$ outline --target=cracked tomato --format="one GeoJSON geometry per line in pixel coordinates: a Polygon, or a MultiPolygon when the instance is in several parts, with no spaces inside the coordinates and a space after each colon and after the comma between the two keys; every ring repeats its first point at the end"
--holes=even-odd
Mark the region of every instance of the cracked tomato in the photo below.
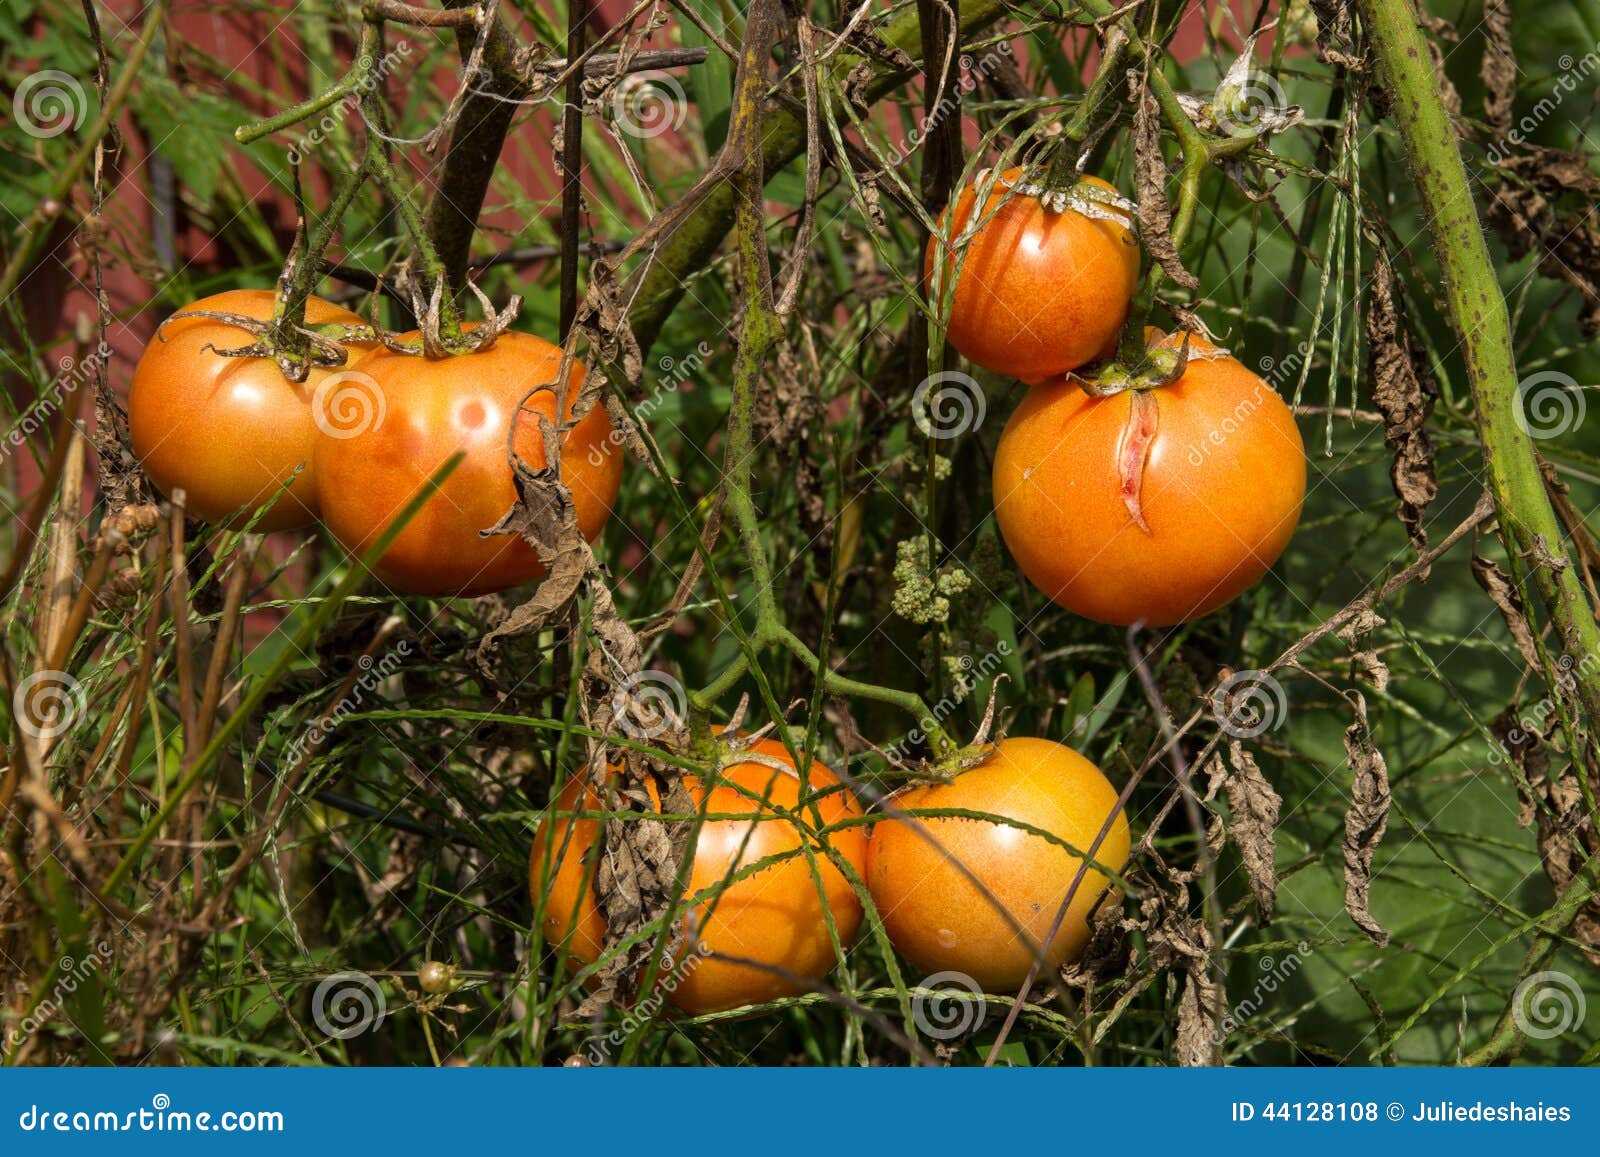
{"type": "MultiPolygon", "coordinates": [[[[1005,542],[1026,577],[1053,601],[1081,616],[1110,624],[1162,626],[1187,621],[1225,605],[1259,580],[1283,552],[1297,526],[1306,484],[1305,450],[1291,412],[1272,387],[1224,351],[1193,337],[1184,374],[1165,386],[1092,398],[1070,378],[1036,387],[1026,395],[1001,434],[992,473],[996,515],[1005,542]]],[[[1182,337],[1153,333],[1148,340],[1174,349],[1182,337]]]]}

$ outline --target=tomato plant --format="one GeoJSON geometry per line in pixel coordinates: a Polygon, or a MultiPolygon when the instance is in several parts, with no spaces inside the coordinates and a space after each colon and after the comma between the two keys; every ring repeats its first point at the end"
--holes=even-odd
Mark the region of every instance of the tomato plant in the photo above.
{"type": "MultiPolygon", "coordinates": [[[[273,503],[256,525],[259,530],[288,530],[312,525],[318,512],[312,453],[317,430],[311,404],[318,387],[341,370],[313,367],[304,383],[290,382],[270,357],[226,357],[217,351],[250,346],[255,336],[220,319],[190,316],[167,321],[145,349],[130,384],[128,414],[132,446],[150,480],[166,495],[181,487],[188,512],[203,520],[241,527],[262,504],[273,503]]],[[[265,321],[271,317],[276,299],[268,290],[233,290],[193,302],[180,312],[203,310],[265,321]]],[[[362,325],[361,317],[314,296],[307,302],[307,325],[362,325]]]]}
{"type": "MultiPolygon", "coordinates": [[[[323,518],[331,534],[353,554],[361,554],[377,541],[394,517],[456,451],[466,457],[378,560],[374,570],[379,580],[399,591],[430,595],[480,595],[538,579],[546,572],[534,549],[518,535],[481,536],[507,513],[517,498],[508,452],[514,451],[531,471],[547,464],[539,419],[555,421],[562,350],[536,336],[508,331],[487,350],[434,359],[381,349],[361,361],[343,384],[347,396],[329,398],[330,407],[344,403],[344,423],[333,425],[316,442],[314,461],[323,518]]],[[[583,535],[594,539],[609,516],[620,485],[623,451],[602,405],[580,416],[574,411],[585,370],[572,364],[563,419],[573,425],[562,437],[561,469],[583,535]]]]}
{"type": "MultiPolygon", "coordinates": [[[[673,1004],[692,1014],[704,1014],[772,1000],[806,990],[785,976],[818,979],[832,968],[837,957],[826,923],[831,918],[841,949],[852,945],[863,913],[860,900],[835,858],[844,861],[859,880],[865,869],[865,826],[836,826],[862,815],[859,805],[832,771],[813,759],[803,802],[800,778],[786,749],[774,739],[761,739],[748,751],[782,766],[737,758],[713,777],[685,776],[684,785],[706,820],[699,827],[684,901],[693,906],[680,925],[698,953],[682,952],[674,974],[661,980],[673,1004]],[[773,863],[730,883],[734,874],[775,856],[773,863]]],[[[593,874],[600,820],[574,814],[603,809],[603,800],[584,774],[567,783],[537,834],[530,860],[530,885],[537,905],[542,894],[544,935],[586,964],[598,960],[605,942],[605,920],[597,904],[593,874]]]]}
{"type": "Polygon", "coordinates": [[[1090,867],[1078,884],[1054,937],[1049,933],[1084,861],[1079,854],[1091,848],[1109,819],[1111,827],[1091,860],[1096,864],[1120,872],[1128,858],[1131,835],[1115,789],[1098,768],[1072,749],[1040,738],[1013,738],[1002,741],[985,761],[956,775],[952,782],[904,788],[887,800],[896,814],[875,824],[869,843],[867,878],[872,897],[894,947],[924,973],[960,972],[993,991],[1015,990],[1023,983],[1039,949],[1053,967],[1076,958],[1091,936],[1088,917],[1111,882],[1105,874],[1090,867]],[[1056,840],[992,819],[917,813],[944,809],[1002,817],[1051,834],[1056,840]]]}
{"type": "MultiPolygon", "coordinates": [[[[1034,383],[1073,370],[1106,353],[1127,317],[1139,270],[1139,247],[1131,231],[1131,215],[1115,205],[1116,189],[1099,178],[1084,178],[1075,193],[1090,211],[1070,207],[1060,212],[1045,207],[1040,198],[1010,186],[1023,182],[1024,170],[1012,167],[999,176],[973,221],[979,190],[977,182],[962,189],[947,219],[941,219],[940,235],[956,239],[975,226],[977,231],[964,248],[945,254],[944,279],[955,278],[948,319],[948,340],[966,357],[991,371],[1034,383]]],[[[936,236],[927,247],[925,266],[931,280],[946,245],[936,236]]]]}
{"type": "MultiPolygon", "coordinates": [[[[1231,601],[1261,578],[1285,549],[1298,523],[1306,482],[1305,449],[1291,412],[1268,383],[1207,341],[1190,337],[1191,355],[1181,376],[1165,386],[1093,398],[1072,379],[1048,383],[1029,392],[1007,423],[996,451],[992,481],[997,519],[1008,548],[1030,582],[1063,607],[1093,620],[1115,624],[1168,625],[1198,617],[1231,601]]],[[[1154,340],[1169,349],[1182,343],[1181,336],[1154,340]]]]}

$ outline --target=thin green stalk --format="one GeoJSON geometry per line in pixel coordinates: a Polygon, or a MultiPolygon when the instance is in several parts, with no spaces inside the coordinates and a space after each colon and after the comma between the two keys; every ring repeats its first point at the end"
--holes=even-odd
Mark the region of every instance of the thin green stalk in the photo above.
{"type": "MultiPolygon", "coordinates": [[[[1520,395],[1508,314],[1435,67],[1410,0],[1360,0],[1359,8],[1381,72],[1440,267],[1451,325],[1459,340],[1476,409],[1489,482],[1507,549],[1525,559],[1566,655],[1590,736],[1600,734],[1600,630],[1563,544],[1562,531],[1548,499],[1531,437],[1519,420],[1520,395]]],[[[1554,687],[1557,672],[1544,672],[1554,687]]]]}

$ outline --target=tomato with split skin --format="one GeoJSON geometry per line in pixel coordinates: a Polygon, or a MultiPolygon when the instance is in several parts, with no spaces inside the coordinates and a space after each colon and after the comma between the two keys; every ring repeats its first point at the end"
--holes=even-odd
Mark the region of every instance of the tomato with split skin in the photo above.
{"type": "MultiPolygon", "coordinates": [[[[1166,386],[1093,398],[1069,377],[1030,389],[1000,435],[993,471],[995,509],[1002,536],[1025,576],[1053,601],[1081,616],[1109,624],[1164,626],[1191,620],[1225,605],[1260,580],[1285,549],[1298,523],[1306,485],[1306,454],[1291,411],[1269,384],[1211,343],[1189,334],[1191,355],[1181,377],[1166,386]]],[[[1175,350],[1185,337],[1150,331],[1146,341],[1175,350]]]]}
{"type": "MultiPolygon", "coordinates": [[[[1095,216],[1070,207],[1059,213],[1046,208],[1038,198],[1010,188],[1025,179],[1024,169],[1011,168],[996,181],[976,219],[983,223],[962,252],[950,252],[947,245],[971,226],[979,184],[962,189],[925,253],[925,269],[931,284],[941,255],[945,261],[940,293],[950,301],[946,335],[957,350],[979,366],[1033,384],[1083,366],[1112,348],[1127,317],[1138,279],[1140,254],[1128,213],[1097,200],[1095,216]]],[[[1081,185],[1116,196],[1114,186],[1090,176],[1081,185]]]]}
{"type": "MultiPolygon", "coordinates": [[[[381,348],[359,362],[343,384],[344,392],[329,398],[329,419],[315,447],[314,464],[323,519],[335,539],[354,555],[364,555],[446,461],[459,450],[465,457],[376,562],[374,575],[392,590],[419,595],[466,596],[486,594],[542,578],[546,572],[534,549],[518,534],[482,536],[512,508],[517,496],[508,453],[512,448],[531,471],[545,468],[546,452],[539,419],[555,420],[562,349],[533,335],[506,331],[485,351],[429,359],[381,348]]],[[[561,437],[561,475],[571,493],[577,524],[586,539],[595,539],[609,518],[620,486],[623,457],[604,406],[596,403],[561,437]]],[[[572,421],[585,374],[581,363],[571,364],[564,415],[572,421]]]]}
{"type": "MultiPolygon", "coordinates": [[[[211,317],[180,317],[162,324],[135,367],[127,403],[132,450],[152,483],[167,496],[182,488],[186,510],[196,518],[237,528],[246,525],[259,507],[272,503],[254,527],[263,531],[299,529],[314,524],[319,510],[312,458],[317,432],[312,405],[318,389],[345,369],[312,367],[304,383],[289,382],[271,357],[229,357],[215,351],[245,348],[257,340],[250,331],[211,317]]],[[[233,290],[196,301],[177,312],[200,310],[232,314],[263,322],[271,319],[277,295],[265,290],[233,290]]],[[[360,316],[313,296],[306,302],[306,324],[362,326],[360,316]]],[[[350,361],[357,360],[365,347],[351,346],[350,361]]]]}
{"type": "MultiPolygon", "coordinates": [[[[832,771],[813,759],[808,774],[810,793],[802,804],[800,778],[784,745],[773,739],[756,740],[748,750],[780,766],[745,759],[723,768],[713,781],[686,774],[684,784],[696,809],[711,817],[702,822],[694,847],[685,901],[694,907],[680,923],[689,946],[660,986],[669,1002],[694,1016],[767,1002],[806,991],[804,981],[822,978],[837,961],[826,921],[830,914],[841,949],[852,945],[862,919],[861,901],[834,857],[844,860],[859,881],[865,871],[866,827],[846,822],[862,815],[859,805],[832,771]],[[725,886],[727,878],[772,857],[783,857],[725,886]]],[[[600,795],[584,772],[568,782],[538,830],[530,859],[530,885],[536,908],[544,897],[542,926],[547,942],[563,945],[580,963],[593,964],[605,949],[606,921],[597,903],[594,873],[601,820],[574,816],[576,812],[606,810],[600,795]]]]}
{"type": "Polygon", "coordinates": [[[893,947],[925,975],[957,971],[988,991],[1017,991],[1040,953],[1052,968],[1078,958],[1091,936],[1089,917],[1112,882],[1082,857],[1108,829],[1090,860],[1117,873],[1127,863],[1131,835],[1115,789],[1093,763],[1066,746],[1033,737],[1002,740],[984,762],[958,773],[951,782],[907,787],[887,799],[894,812],[874,825],[869,842],[867,884],[893,947]],[[973,812],[1013,820],[1054,836],[1060,842],[1006,823],[960,815],[912,815],[943,810],[973,812]],[[1049,935],[1069,891],[1073,895],[1053,938],[1049,935]]]}

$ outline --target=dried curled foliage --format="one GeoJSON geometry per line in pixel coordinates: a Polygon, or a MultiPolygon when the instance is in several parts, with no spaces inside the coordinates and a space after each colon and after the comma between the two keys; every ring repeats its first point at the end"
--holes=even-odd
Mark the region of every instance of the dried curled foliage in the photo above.
{"type": "Polygon", "coordinates": [[[1373,856],[1385,833],[1391,799],[1387,764],[1372,738],[1365,699],[1359,692],[1351,692],[1350,697],[1355,707],[1355,718],[1346,731],[1344,740],[1352,781],[1350,805],[1346,813],[1343,846],[1345,865],[1345,910],[1367,936],[1380,945],[1388,944],[1389,934],[1372,915],[1369,909],[1373,856]]]}
{"type": "Polygon", "coordinates": [[[1495,563],[1475,553],[1471,561],[1471,570],[1474,578],[1497,608],[1528,669],[1536,672],[1542,666],[1532,627],[1520,592],[1507,573],[1495,563]]]}
{"type": "Polygon", "coordinates": [[[1522,151],[1499,159],[1498,166],[1504,176],[1486,207],[1486,219],[1504,241],[1514,261],[1534,252],[1538,255],[1541,274],[1567,283],[1581,294],[1584,304],[1578,322],[1586,336],[1600,335],[1600,178],[1589,169],[1586,156],[1559,150],[1524,145],[1522,151]]]}
{"type": "Polygon", "coordinates": [[[1282,800],[1253,757],[1238,740],[1229,741],[1224,783],[1230,814],[1227,835],[1239,849],[1261,922],[1270,923],[1275,905],[1277,879],[1275,838],[1282,800]]]}
{"type": "Polygon", "coordinates": [[[1141,907],[1149,965],[1158,974],[1172,974],[1179,987],[1176,1003],[1176,1052],[1179,1063],[1187,1067],[1220,1064],[1219,1010],[1224,1000],[1224,992],[1216,977],[1213,961],[1214,941],[1209,926],[1188,911],[1188,892],[1180,874],[1167,887],[1153,886],[1145,894],[1141,907]]]}
{"type": "Polygon", "coordinates": [[[1358,72],[1364,68],[1364,61],[1356,46],[1353,12],[1349,0],[1310,0],[1317,23],[1317,52],[1323,61],[1358,72]]]}
{"type": "Polygon", "coordinates": [[[1503,136],[1510,132],[1517,85],[1517,62],[1511,35],[1511,0],[1483,0],[1483,22],[1484,48],[1479,74],[1485,86],[1484,105],[1485,118],[1496,133],[1503,136]]]}
{"type": "Polygon", "coordinates": [[[1128,72],[1130,97],[1134,107],[1133,122],[1134,167],[1137,190],[1137,213],[1142,245],[1174,283],[1191,290],[1199,288],[1198,278],[1184,267],[1171,237],[1172,215],[1165,191],[1167,171],[1161,148],[1160,120],[1156,101],[1136,69],[1128,72]]]}
{"type": "MultiPolygon", "coordinates": [[[[1546,875],[1559,895],[1590,858],[1600,853],[1600,834],[1587,810],[1579,778],[1569,763],[1567,773],[1553,773],[1547,736],[1530,720],[1519,718],[1513,707],[1491,722],[1491,730],[1502,751],[1506,753],[1519,772],[1516,779],[1521,807],[1518,820],[1521,826],[1537,825],[1539,855],[1546,875]]],[[[1600,899],[1580,908],[1568,933],[1583,946],[1591,963],[1600,968],[1600,899]]],[[[1600,790],[1600,777],[1586,760],[1592,790],[1600,790]]],[[[1553,732],[1558,722],[1552,718],[1547,725],[1553,732]]]]}
{"type": "Polygon", "coordinates": [[[1361,607],[1354,617],[1337,632],[1339,638],[1351,647],[1351,656],[1357,676],[1368,682],[1380,693],[1387,690],[1392,676],[1387,664],[1383,661],[1375,647],[1362,645],[1366,638],[1385,625],[1385,620],[1369,607],[1361,607]]]}
{"type": "Polygon", "coordinates": [[[1369,370],[1373,400],[1384,419],[1385,444],[1392,456],[1391,479],[1400,502],[1399,515],[1419,556],[1427,547],[1427,535],[1423,525],[1424,513],[1438,492],[1434,448],[1426,427],[1438,392],[1404,324],[1405,319],[1395,299],[1395,276],[1387,258],[1380,254],[1374,268],[1366,327],[1369,349],[1369,370]]]}

